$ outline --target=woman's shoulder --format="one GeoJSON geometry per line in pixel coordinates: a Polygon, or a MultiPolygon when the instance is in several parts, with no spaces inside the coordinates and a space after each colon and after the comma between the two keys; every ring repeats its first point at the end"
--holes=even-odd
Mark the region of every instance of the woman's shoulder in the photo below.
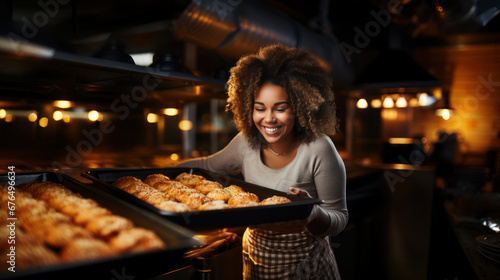
{"type": "Polygon", "coordinates": [[[340,156],[335,145],[330,137],[326,135],[321,135],[320,137],[304,146],[305,150],[305,153],[311,155],[316,158],[323,160],[340,160],[340,156]]]}
{"type": "Polygon", "coordinates": [[[251,147],[247,137],[241,132],[239,132],[239,133],[235,135],[228,145],[227,147],[229,147],[232,151],[236,150],[240,153],[246,152],[251,150],[251,147]]]}
{"type": "Polygon", "coordinates": [[[336,148],[331,138],[326,135],[322,134],[324,135],[321,135],[315,140],[311,142],[307,145],[310,149],[312,149],[320,151],[331,151],[332,149],[336,152],[336,148]]]}

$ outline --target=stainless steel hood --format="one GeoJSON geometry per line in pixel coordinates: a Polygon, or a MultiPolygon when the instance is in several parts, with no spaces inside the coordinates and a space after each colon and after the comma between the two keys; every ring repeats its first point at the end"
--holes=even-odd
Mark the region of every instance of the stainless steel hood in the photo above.
{"type": "Polygon", "coordinates": [[[161,100],[170,101],[174,99],[188,100],[192,98],[200,99],[213,97],[224,98],[226,88],[225,81],[211,78],[201,77],[187,73],[162,70],[158,67],[148,67],[106,59],[86,56],[61,51],[39,45],[17,41],[4,37],[0,37],[0,94],[3,100],[18,100],[26,99],[45,100],[65,99],[75,101],[100,102],[111,102],[119,98],[123,95],[135,95],[143,104],[154,107],[161,100]]]}

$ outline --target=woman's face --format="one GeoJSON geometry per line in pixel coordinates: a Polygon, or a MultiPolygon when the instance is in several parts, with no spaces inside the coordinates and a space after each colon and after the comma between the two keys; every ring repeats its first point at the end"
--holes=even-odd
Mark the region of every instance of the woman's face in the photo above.
{"type": "Polygon", "coordinates": [[[265,83],[259,90],[256,95],[254,103],[253,118],[254,124],[269,144],[289,143],[289,142],[293,141],[293,129],[295,122],[295,116],[285,90],[280,86],[269,83],[265,83]]]}

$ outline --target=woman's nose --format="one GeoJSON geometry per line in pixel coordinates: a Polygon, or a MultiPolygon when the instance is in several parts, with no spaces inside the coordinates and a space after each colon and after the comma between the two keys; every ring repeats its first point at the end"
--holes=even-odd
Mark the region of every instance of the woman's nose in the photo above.
{"type": "Polygon", "coordinates": [[[276,120],[274,116],[274,115],[271,110],[268,110],[266,113],[265,117],[265,121],[269,123],[271,123],[275,121],[276,120]]]}

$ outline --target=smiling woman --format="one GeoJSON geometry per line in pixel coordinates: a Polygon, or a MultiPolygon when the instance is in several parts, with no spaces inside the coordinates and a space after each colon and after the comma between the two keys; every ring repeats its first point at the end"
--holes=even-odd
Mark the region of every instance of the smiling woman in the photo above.
{"type": "Polygon", "coordinates": [[[331,139],[337,128],[334,99],[329,75],[308,51],[277,45],[262,48],[259,53],[242,57],[231,71],[231,76],[228,82],[228,110],[233,113],[233,120],[240,133],[222,150],[211,156],[187,161],[179,166],[206,169],[216,173],[230,174],[237,169],[241,170],[247,182],[295,195],[311,196],[325,201],[321,206],[315,205],[308,219],[288,221],[284,223],[258,225],[247,229],[243,238],[243,279],[340,279],[334,255],[328,243],[328,236],[339,234],[347,224],[348,214],[345,198],[345,167],[331,139]]]}

